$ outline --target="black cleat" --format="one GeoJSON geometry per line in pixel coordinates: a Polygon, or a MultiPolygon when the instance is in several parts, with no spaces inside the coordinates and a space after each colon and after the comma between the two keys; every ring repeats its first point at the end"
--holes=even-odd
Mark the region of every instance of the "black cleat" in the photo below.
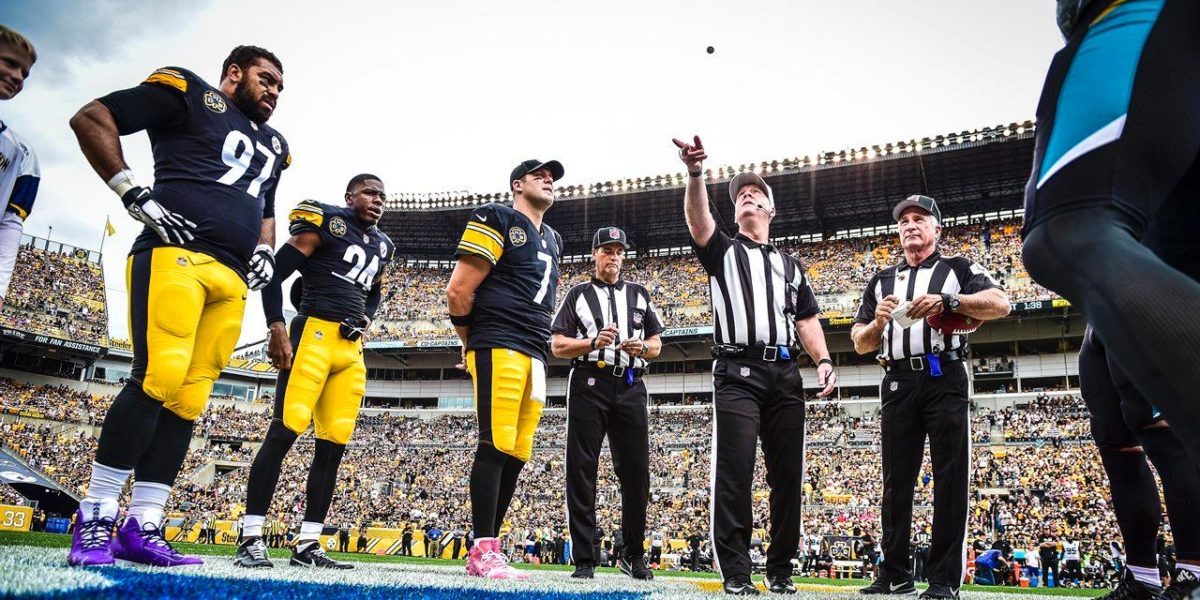
{"type": "Polygon", "coordinates": [[[238,547],[235,557],[234,564],[241,567],[248,568],[270,568],[274,566],[268,557],[266,544],[259,538],[255,537],[247,540],[238,547]]]}
{"type": "Polygon", "coordinates": [[[582,562],[576,565],[575,571],[571,575],[572,578],[583,579],[594,579],[594,567],[592,563],[586,562],[582,562]]]}
{"type": "Polygon", "coordinates": [[[784,575],[774,576],[767,576],[766,581],[769,592],[779,594],[793,594],[797,593],[797,589],[790,576],[784,575]]]}
{"type": "Polygon", "coordinates": [[[725,581],[723,587],[725,593],[732,595],[758,595],[761,594],[748,575],[735,575],[725,581]]]}
{"type": "Polygon", "coordinates": [[[1192,573],[1185,569],[1177,568],[1173,575],[1172,582],[1161,595],[1164,600],[1184,600],[1190,597],[1194,598],[1199,597],[1196,590],[1200,590],[1200,580],[1192,573]]]}
{"type": "Polygon", "coordinates": [[[650,581],[654,579],[653,571],[646,564],[644,556],[638,556],[632,559],[623,557],[618,561],[618,565],[621,572],[636,580],[650,581]]]}
{"type": "Polygon", "coordinates": [[[347,563],[338,562],[328,557],[321,547],[319,542],[310,542],[301,552],[294,548],[289,563],[290,565],[312,568],[337,569],[338,570],[353,569],[354,565],[347,563]]]}
{"type": "Polygon", "coordinates": [[[892,582],[882,578],[878,578],[871,584],[858,590],[859,594],[874,595],[897,595],[916,594],[916,589],[912,581],[898,582],[892,582]]]}
{"type": "MultiPolygon", "coordinates": [[[[1161,587],[1144,583],[1138,580],[1128,568],[1122,570],[1119,586],[1097,600],[1158,600],[1166,594],[1161,587]]],[[[1188,593],[1188,589],[1182,587],[1177,593],[1180,599],[1188,593]]],[[[1191,579],[1194,590],[1196,580],[1194,575],[1191,579]]],[[[1176,584],[1170,587],[1175,588],[1176,584]]]]}
{"type": "Polygon", "coordinates": [[[922,600],[958,600],[959,596],[959,592],[944,584],[930,584],[928,588],[918,597],[922,600]]]}

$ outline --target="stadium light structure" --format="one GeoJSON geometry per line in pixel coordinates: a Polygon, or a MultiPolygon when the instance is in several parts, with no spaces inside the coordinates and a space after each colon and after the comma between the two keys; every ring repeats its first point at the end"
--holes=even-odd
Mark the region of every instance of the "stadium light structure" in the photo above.
{"type": "MultiPolygon", "coordinates": [[[[730,180],[740,173],[751,172],[769,176],[780,175],[810,169],[836,168],[846,163],[901,158],[914,153],[939,152],[961,146],[1032,136],[1037,126],[1031,119],[1020,123],[1000,124],[993,126],[867,146],[820,151],[815,154],[735,165],[721,165],[703,170],[706,182],[716,183],[730,180]]],[[[392,194],[387,201],[388,208],[393,210],[428,211],[471,207],[490,202],[512,202],[511,191],[477,194],[465,190],[421,193],[404,192],[392,194]]],[[[604,196],[655,189],[677,189],[687,185],[683,172],[667,174],[570,185],[559,189],[559,197],[565,199],[604,196]]]]}

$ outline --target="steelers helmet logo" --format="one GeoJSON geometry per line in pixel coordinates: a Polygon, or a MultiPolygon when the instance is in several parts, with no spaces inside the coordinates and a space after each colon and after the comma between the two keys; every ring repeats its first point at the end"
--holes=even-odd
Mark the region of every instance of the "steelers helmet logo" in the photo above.
{"type": "Polygon", "coordinates": [[[273,136],[271,141],[273,150],[277,154],[282,153],[282,146],[278,136],[273,136]]]}
{"type": "Polygon", "coordinates": [[[203,100],[206,107],[210,110],[216,113],[224,113],[227,109],[227,105],[225,99],[217,92],[210,90],[204,94],[203,100]]]}
{"type": "Polygon", "coordinates": [[[526,232],[520,227],[515,226],[509,229],[508,235],[509,239],[514,246],[520,246],[527,242],[526,232]]]}
{"type": "Polygon", "coordinates": [[[341,237],[346,233],[347,227],[345,221],[339,216],[334,216],[330,222],[330,231],[334,236],[341,237]]]}

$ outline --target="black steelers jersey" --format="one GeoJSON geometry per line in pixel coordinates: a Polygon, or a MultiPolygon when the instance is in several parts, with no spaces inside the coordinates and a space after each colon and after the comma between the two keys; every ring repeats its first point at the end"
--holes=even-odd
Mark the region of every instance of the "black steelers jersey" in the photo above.
{"type": "Polygon", "coordinates": [[[473,306],[474,321],[471,325],[467,349],[504,348],[516,350],[545,362],[547,357],[551,320],[559,277],[558,267],[562,246],[561,236],[544,221],[539,232],[527,217],[509,206],[493,203],[478,207],[470,217],[454,256],[471,255],[482,257],[494,266],[476,291],[473,306]]]}
{"type": "MultiPolygon", "coordinates": [[[[268,125],[255,123],[217,89],[209,85],[192,72],[177,67],[164,67],[151,74],[142,84],[159,86],[179,94],[187,106],[187,114],[181,123],[171,127],[154,127],[147,129],[155,162],[154,198],[162,205],[196,223],[195,240],[184,245],[187,249],[208,254],[245,277],[248,261],[259,241],[262,219],[274,216],[274,195],[281,171],[292,162],[286,139],[268,125]]],[[[151,230],[146,227],[131,247],[131,254],[166,244],[151,230]]]]}
{"type": "Polygon", "coordinates": [[[377,279],[382,278],[385,267],[394,254],[394,246],[389,237],[374,226],[366,227],[359,222],[351,209],[305,200],[289,213],[289,231],[292,236],[305,232],[317,232],[321,237],[321,244],[299,269],[303,282],[302,298],[297,308],[299,314],[337,322],[347,319],[357,319],[364,316],[366,297],[377,279]]]}

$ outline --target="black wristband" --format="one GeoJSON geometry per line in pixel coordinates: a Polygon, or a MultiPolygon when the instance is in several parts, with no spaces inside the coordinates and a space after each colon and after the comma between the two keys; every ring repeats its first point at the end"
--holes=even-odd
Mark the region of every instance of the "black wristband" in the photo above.
{"type": "Polygon", "coordinates": [[[702,176],[704,172],[700,171],[693,172],[689,170],[687,174],[691,177],[697,178],[702,176]]]}
{"type": "Polygon", "coordinates": [[[448,315],[452,324],[457,327],[463,327],[472,325],[474,321],[474,314],[472,313],[465,315],[448,315]]]}
{"type": "Polygon", "coordinates": [[[598,337],[599,336],[595,337],[590,340],[590,344],[591,350],[596,350],[596,342],[598,338],[598,337]]]}
{"type": "Polygon", "coordinates": [[[834,365],[833,361],[829,358],[825,358],[821,359],[817,362],[817,366],[820,366],[822,364],[829,364],[830,366],[834,366],[834,365]]]}

